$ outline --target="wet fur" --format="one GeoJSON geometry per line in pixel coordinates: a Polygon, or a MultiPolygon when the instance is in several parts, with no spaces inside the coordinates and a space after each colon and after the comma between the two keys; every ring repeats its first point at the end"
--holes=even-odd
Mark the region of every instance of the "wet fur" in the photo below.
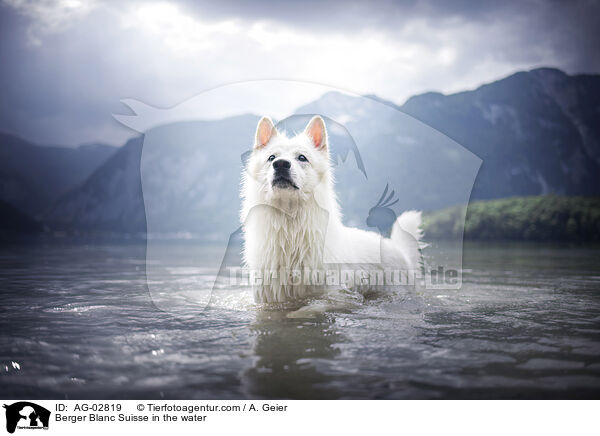
{"type": "MultiPolygon", "coordinates": [[[[328,139],[324,121],[319,117],[314,117],[303,132],[293,137],[288,137],[282,132],[278,132],[268,118],[261,119],[258,126],[253,150],[243,177],[241,218],[244,234],[243,259],[250,271],[279,271],[283,268],[290,271],[319,270],[346,268],[371,270],[375,268],[393,268],[413,271],[419,268],[420,257],[421,213],[413,211],[402,214],[395,223],[390,238],[381,238],[379,234],[344,226],[335,194],[329,155],[328,139]],[[273,183],[273,164],[268,160],[271,155],[291,161],[290,174],[296,188],[282,188],[273,183]],[[308,158],[308,164],[297,161],[300,153],[308,158]]],[[[262,303],[282,303],[323,294],[334,289],[330,286],[282,284],[277,280],[253,286],[255,301],[262,303]]],[[[369,290],[369,286],[343,283],[336,288],[365,292],[369,290]]]]}

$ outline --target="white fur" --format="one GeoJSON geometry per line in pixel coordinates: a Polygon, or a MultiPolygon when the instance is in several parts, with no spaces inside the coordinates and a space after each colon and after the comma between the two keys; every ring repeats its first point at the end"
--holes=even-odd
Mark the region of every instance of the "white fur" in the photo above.
{"type": "MultiPolygon", "coordinates": [[[[263,118],[259,123],[253,151],[243,178],[241,219],[244,232],[244,261],[251,272],[281,271],[282,267],[290,271],[332,270],[332,267],[370,270],[392,268],[415,272],[420,266],[421,217],[419,212],[406,212],[399,217],[393,227],[391,238],[382,238],[379,234],[344,226],[334,191],[325,124],[320,117],[314,117],[304,132],[290,138],[275,129],[269,118],[263,118]],[[272,163],[268,159],[272,154],[278,159],[286,159],[291,163],[290,174],[298,189],[273,187],[272,183],[274,172],[272,163]],[[308,158],[308,163],[298,161],[300,153],[308,158]],[[321,133],[320,142],[316,139],[321,133]]],[[[282,284],[276,280],[270,283],[263,283],[253,287],[255,300],[259,302],[285,302],[321,294],[330,290],[332,286],[321,286],[301,284],[282,284]]],[[[368,291],[369,286],[358,286],[348,281],[335,286],[344,289],[368,291]]]]}

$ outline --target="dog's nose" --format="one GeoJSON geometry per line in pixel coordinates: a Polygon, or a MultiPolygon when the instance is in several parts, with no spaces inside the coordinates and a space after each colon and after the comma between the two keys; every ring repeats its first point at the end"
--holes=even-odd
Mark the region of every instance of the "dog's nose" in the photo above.
{"type": "Polygon", "coordinates": [[[291,165],[291,162],[287,160],[282,159],[278,159],[278,160],[273,161],[273,166],[276,171],[286,170],[290,169],[291,165]]]}

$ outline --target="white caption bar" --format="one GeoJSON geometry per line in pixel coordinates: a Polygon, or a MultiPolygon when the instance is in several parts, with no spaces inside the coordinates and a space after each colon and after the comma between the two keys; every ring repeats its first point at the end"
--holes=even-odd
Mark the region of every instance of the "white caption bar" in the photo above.
{"type": "Polygon", "coordinates": [[[42,435],[112,435],[127,434],[170,435],[189,434],[290,435],[326,434],[351,435],[415,434],[499,435],[542,434],[546,435],[585,434],[597,429],[594,417],[599,407],[599,401],[318,401],[275,401],[257,400],[235,401],[156,401],[152,400],[134,401],[86,401],[4,400],[5,409],[1,419],[2,430],[19,436],[38,435],[34,430],[45,430],[42,435]]]}

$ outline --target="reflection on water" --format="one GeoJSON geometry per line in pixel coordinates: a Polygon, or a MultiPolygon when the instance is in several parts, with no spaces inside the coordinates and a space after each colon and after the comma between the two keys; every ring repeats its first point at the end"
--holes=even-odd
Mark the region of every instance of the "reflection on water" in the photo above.
{"type": "Polygon", "coordinates": [[[303,322],[285,317],[285,313],[273,311],[257,312],[256,320],[251,324],[250,329],[253,335],[253,366],[243,372],[242,382],[248,395],[269,398],[322,398],[331,399],[340,397],[342,393],[334,386],[328,386],[328,377],[319,367],[325,367],[341,353],[340,346],[345,340],[337,328],[334,321],[325,316],[320,319],[303,322]]]}
{"type": "MultiPolygon", "coordinates": [[[[350,308],[332,308],[311,318],[288,318],[289,311],[256,306],[245,289],[222,289],[206,311],[187,310],[185,304],[174,306],[174,314],[157,309],[146,286],[144,245],[9,246],[0,250],[0,390],[6,398],[460,398],[596,398],[600,392],[600,249],[522,245],[470,245],[466,248],[464,286],[459,291],[424,291],[415,295],[357,302],[350,308]]],[[[212,267],[219,256],[203,247],[200,267],[170,270],[169,278],[153,277],[155,288],[165,295],[176,286],[211,286],[204,265],[212,267]]],[[[173,247],[172,255],[189,250],[190,246],[173,247]]]]}

